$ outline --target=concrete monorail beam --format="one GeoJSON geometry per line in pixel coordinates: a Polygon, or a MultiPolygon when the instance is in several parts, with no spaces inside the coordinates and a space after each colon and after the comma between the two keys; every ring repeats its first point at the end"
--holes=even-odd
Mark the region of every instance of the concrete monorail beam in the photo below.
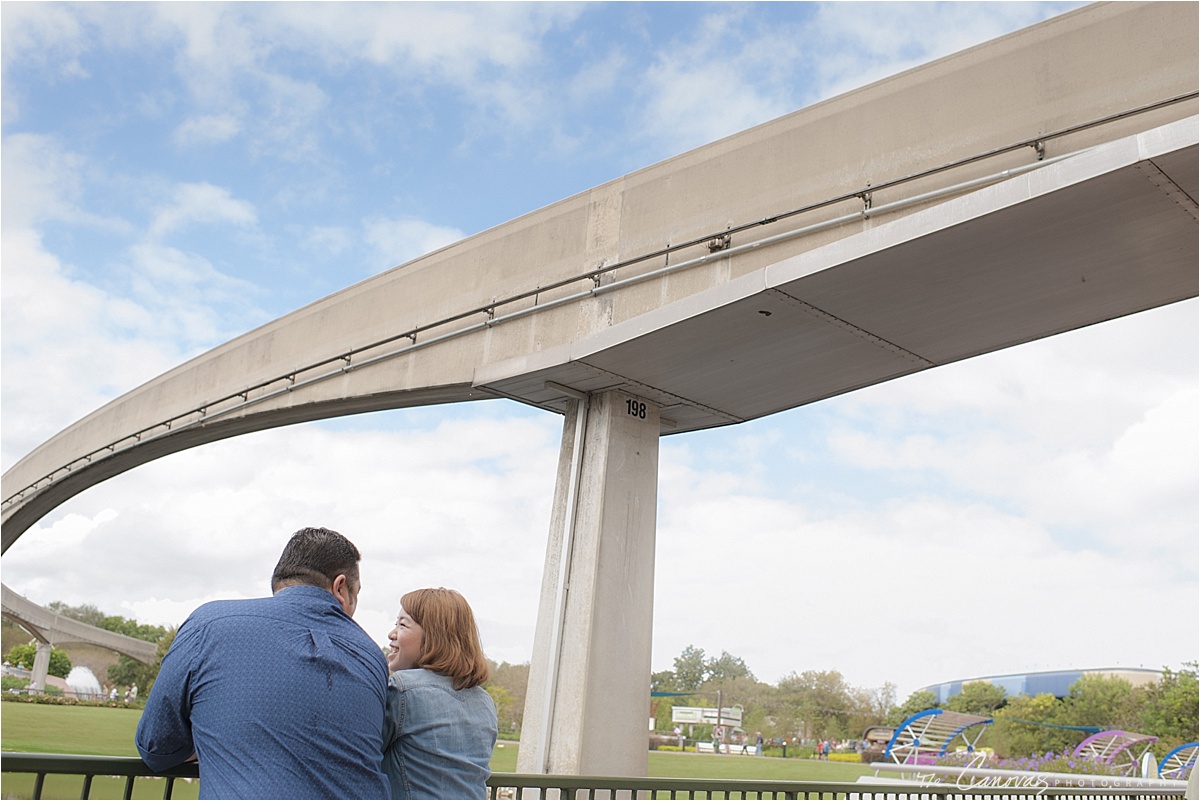
{"type": "Polygon", "coordinates": [[[157,644],[95,627],[61,615],[34,603],[5,585],[0,585],[3,616],[19,625],[27,631],[40,643],[55,645],[70,643],[80,643],[98,646],[123,654],[144,664],[153,664],[157,657],[157,644]]]}

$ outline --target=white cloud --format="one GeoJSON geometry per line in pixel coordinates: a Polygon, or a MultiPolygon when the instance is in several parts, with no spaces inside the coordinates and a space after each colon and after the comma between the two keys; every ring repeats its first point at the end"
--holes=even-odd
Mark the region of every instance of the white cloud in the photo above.
{"type": "Polygon", "coordinates": [[[337,226],[316,226],[302,234],[307,248],[321,253],[336,256],[346,251],[352,247],[354,240],[349,229],[337,226]]]}
{"type": "Polygon", "coordinates": [[[1035,519],[1014,516],[980,503],[963,505],[937,495],[817,517],[802,505],[771,498],[732,495],[707,484],[663,498],[658,535],[658,578],[655,605],[655,667],[662,670],[689,643],[716,654],[725,649],[744,658],[760,678],[773,682],[789,671],[839,668],[856,687],[879,687],[885,680],[899,684],[903,695],[925,684],[982,674],[1071,667],[1131,665],[1131,653],[1150,662],[1149,667],[1178,663],[1196,652],[1194,632],[1165,643],[1138,623],[1159,610],[1194,606],[1196,579],[1166,579],[1159,561],[1061,547],[1035,519]],[[1114,587],[1120,587],[1120,603],[1111,603],[1114,587]],[[1104,616],[1087,614],[1102,603],[1104,616]]]}
{"type": "Polygon", "coordinates": [[[86,174],[89,165],[83,155],[67,150],[55,136],[27,133],[19,133],[4,137],[2,154],[4,179],[2,185],[4,211],[2,225],[3,230],[20,230],[50,221],[59,221],[85,224],[104,229],[127,230],[127,223],[88,212],[82,206],[86,174]]]}
{"type": "Polygon", "coordinates": [[[639,89],[635,132],[659,143],[670,154],[710,142],[808,105],[1039,21],[1079,4],[1027,4],[863,3],[835,2],[798,5],[797,19],[769,24],[737,5],[703,14],[693,26],[682,28],[674,39],[664,45],[646,72],[639,89]]]}
{"type": "Polygon", "coordinates": [[[796,52],[795,34],[790,28],[761,30],[744,24],[745,11],[736,8],[704,15],[693,30],[683,32],[678,39],[669,44],[646,71],[640,91],[641,107],[639,115],[647,135],[663,142],[665,147],[676,152],[709,142],[779,116],[796,108],[786,80],[781,80],[779,65],[792,61],[796,52]]]}
{"type": "Polygon", "coordinates": [[[2,341],[4,370],[3,393],[4,420],[3,459],[5,469],[37,444],[113,397],[117,388],[128,389],[171,367],[183,354],[173,342],[150,335],[146,310],[126,298],[114,297],[88,283],[71,278],[59,260],[44,249],[40,236],[31,230],[5,231],[2,240],[4,276],[1,286],[4,333],[2,341]]]}
{"type": "Polygon", "coordinates": [[[486,69],[515,70],[539,58],[538,39],[548,31],[577,17],[582,9],[566,4],[474,4],[462,5],[430,4],[306,4],[274,9],[258,21],[275,39],[301,43],[331,63],[364,60],[403,69],[412,69],[466,88],[486,69]]]}
{"type": "Polygon", "coordinates": [[[374,217],[363,222],[365,239],[374,249],[376,263],[383,269],[400,265],[425,254],[432,252],[462,239],[466,235],[461,231],[451,227],[441,226],[424,221],[410,218],[393,219],[374,217]]]}
{"type": "MultiPolygon", "coordinates": [[[[0,247],[3,263],[2,299],[4,376],[2,393],[5,421],[2,459],[5,469],[43,440],[115,397],[179,363],[199,349],[212,347],[264,318],[254,304],[258,289],[220,273],[203,257],[153,243],[134,241],[116,264],[95,271],[116,289],[103,288],[47,248],[41,228],[51,222],[79,223],[124,235],[135,233],[128,223],[92,214],[83,207],[82,177],[90,170],[89,161],[60,147],[51,137],[16,135],[5,138],[4,155],[4,222],[0,247]]],[[[253,224],[254,207],[209,184],[178,185],[171,204],[161,210],[153,226],[161,234],[196,222],[253,224]]]]}
{"type": "Polygon", "coordinates": [[[16,3],[4,9],[4,23],[0,31],[0,49],[3,53],[3,63],[6,68],[12,63],[30,58],[41,64],[60,58],[65,65],[75,64],[77,58],[87,47],[87,38],[84,28],[74,10],[66,6],[55,4],[34,4],[16,3]]]}
{"type": "Polygon", "coordinates": [[[816,4],[814,20],[804,29],[806,62],[813,89],[812,94],[803,98],[806,103],[833,96],[1038,22],[1077,7],[1083,3],[1040,4],[1036,3],[851,3],[833,2],[816,4]]]}
{"type": "Polygon", "coordinates": [[[1196,565],[1196,488],[1200,481],[1196,444],[1198,438],[1197,365],[1199,336],[1196,301],[1189,301],[941,368],[857,392],[837,402],[845,416],[836,420],[827,438],[835,461],[882,475],[909,475],[940,481],[962,493],[994,500],[1033,516],[1068,541],[1087,539],[1113,553],[1153,549],[1167,554],[1168,564],[1196,565]]]}
{"type": "Polygon", "coordinates": [[[616,88],[624,70],[629,67],[629,57],[618,51],[611,51],[597,60],[584,65],[570,81],[568,92],[574,102],[578,104],[594,103],[604,99],[612,91],[616,88]]]}
{"type": "Polygon", "coordinates": [[[151,236],[160,237],[191,225],[226,223],[241,227],[249,227],[257,222],[256,210],[250,202],[234,198],[228,189],[205,183],[180,183],[173,188],[171,203],[158,209],[149,230],[151,236]]]}
{"type": "MultiPolygon", "coordinates": [[[[362,124],[354,120],[331,122],[325,115],[331,98],[321,82],[366,69],[369,83],[393,84],[387,91],[413,96],[450,91],[473,104],[476,120],[468,125],[488,127],[491,134],[515,124],[525,131],[534,129],[556,109],[557,99],[541,91],[546,69],[554,69],[543,53],[543,38],[576,20],[584,6],[555,3],[513,4],[190,4],[186,3],[100,8],[28,4],[13,12],[15,24],[5,23],[5,64],[53,61],[64,71],[80,77],[85,73],[79,57],[133,50],[170,52],[177,78],[186,89],[187,107],[173,134],[180,147],[221,143],[243,135],[255,154],[319,164],[323,140],[331,127],[362,124]],[[325,69],[319,79],[288,68],[297,57],[325,69]]],[[[156,114],[162,103],[143,100],[141,107],[156,114]]]]}
{"type": "Polygon", "coordinates": [[[363,588],[357,620],[382,645],[395,617],[399,596],[422,585],[460,587],[475,606],[492,658],[521,661],[529,659],[557,450],[558,417],[516,414],[512,406],[489,404],[481,413],[463,413],[456,422],[428,428],[405,426],[405,412],[390,413],[391,426],[369,425],[379,417],[362,418],[366,425],[347,431],[312,424],[262,432],[173,455],[92,488],[25,534],[4,556],[5,582],[37,602],[94,603],[106,611],[131,610],[145,623],[178,624],[195,605],[211,599],[267,595],[271,569],[290,533],[305,525],[325,525],[346,533],[363,551],[363,588]],[[171,568],[139,571],[137,593],[110,577],[128,574],[131,562],[171,568]]]}
{"type": "Polygon", "coordinates": [[[207,114],[187,119],[177,127],[174,136],[176,143],[184,147],[197,145],[216,144],[226,142],[240,133],[242,129],[242,123],[231,114],[207,114]]]}

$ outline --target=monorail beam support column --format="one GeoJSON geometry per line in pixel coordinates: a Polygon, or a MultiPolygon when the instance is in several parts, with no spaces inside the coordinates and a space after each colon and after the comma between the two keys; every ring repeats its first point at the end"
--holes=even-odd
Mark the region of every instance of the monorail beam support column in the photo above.
{"type": "Polygon", "coordinates": [[[586,775],[645,776],[648,768],[648,728],[658,459],[659,409],[643,400],[615,390],[573,400],[566,415],[517,768],[518,772],[586,775]]]}
{"type": "Polygon", "coordinates": [[[29,687],[41,691],[45,690],[52,647],[51,643],[47,642],[37,641],[34,662],[32,668],[29,687]]]}

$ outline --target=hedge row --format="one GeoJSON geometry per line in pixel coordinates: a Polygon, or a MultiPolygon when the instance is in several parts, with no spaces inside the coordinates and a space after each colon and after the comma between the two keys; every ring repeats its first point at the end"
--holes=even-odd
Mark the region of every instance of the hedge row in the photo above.
{"type": "Polygon", "coordinates": [[[3,693],[0,698],[4,702],[80,706],[116,708],[144,708],[144,700],[139,699],[128,704],[121,701],[106,700],[82,700],[74,698],[36,694],[35,695],[3,693]]]}

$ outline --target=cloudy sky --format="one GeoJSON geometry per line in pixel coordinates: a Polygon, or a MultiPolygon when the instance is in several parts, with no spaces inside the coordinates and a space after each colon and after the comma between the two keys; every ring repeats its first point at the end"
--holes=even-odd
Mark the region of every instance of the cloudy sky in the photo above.
{"type": "MultiPolygon", "coordinates": [[[[122,392],[241,333],[380,271],[626,173],[882,77],[1068,11],[1074,4],[335,4],[5,4],[3,12],[2,459],[5,470],[48,437],[122,392]]],[[[740,656],[770,683],[793,671],[839,669],[855,687],[897,684],[901,698],[922,685],[979,675],[1077,667],[1173,667],[1197,658],[1198,310],[1194,300],[899,380],[740,426],[665,438],[661,446],[654,668],[665,669],[686,645],[740,656]]],[[[529,660],[562,418],[503,400],[476,404],[383,413],[264,432],[177,454],[94,487],[48,515],[3,556],[3,582],[37,602],[86,603],[148,623],[178,624],[203,600],[265,595],[270,571],[288,534],[307,524],[345,532],[365,553],[359,622],[382,644],[403,592],[419,586],[456,586],[474,603],[490,657],[515,663],[529,660]]]]}

